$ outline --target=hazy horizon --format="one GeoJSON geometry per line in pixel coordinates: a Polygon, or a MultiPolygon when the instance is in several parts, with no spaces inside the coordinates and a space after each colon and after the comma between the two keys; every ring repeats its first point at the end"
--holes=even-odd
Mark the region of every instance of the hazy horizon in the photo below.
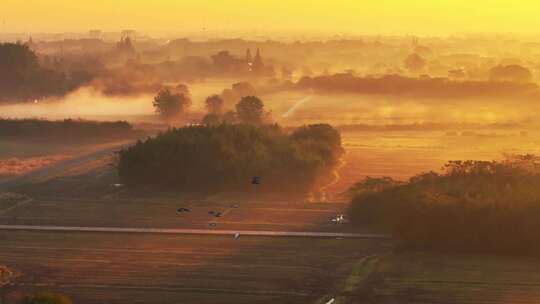
{"type": "Polygon", "coordinates": [[[407,34],[444,36],[459,33],[510,33],[527,35],[536,34],[538,30],[534,26],[540,5],[531,1],[526,1],[527,5],[518,5],[508,0],[482,1],[434,1],[420,0],[403,2],[396,0],[372,1],[320,1],[296,0],[283,3],[267,0],[247,2],[238,0],[195,2],[163,0],[154,1],[151,6],[143,1],[76,2],[64,0],[45,1],[41,0],[28,1],[23,4],[13,0],[5,0],[0,20],[0,33],[85,32],[92,29],[107,31],[118,31],[124,29],[132,29],[147,33],[252,33],[258,35],[262,34],[349,35],[402,35],[407,34]]]}

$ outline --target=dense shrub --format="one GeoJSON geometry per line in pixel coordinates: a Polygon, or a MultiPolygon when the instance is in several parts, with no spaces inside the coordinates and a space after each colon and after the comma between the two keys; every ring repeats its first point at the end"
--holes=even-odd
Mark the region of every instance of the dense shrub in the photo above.
{"type": "Polygon", "coordinates": [[[255,176],[260,176],[262,183],[256,187],[258,192],[305,193],[316,187],[319,180],[331,172],[342,152],[340,134],[329,125],[313,125],[300,128],[289,135],[284,133],[277,125],[262,126],[221,124],[216,126],[195,126],[173,129],[121,151],[118,166],[119,177],[130,186],[144,185],[178,191],[197,192],[202,191],[209,193],[223,191],[250,191],[253,187],[250,180],[255,176]]]}
{"type": "Polygon", "coordinates": [[[473,161],[455,161],[447,164],[445,174],[429,173],[417,176],[404,183],[383,183],[385,187],[373,187],[356,192],[349,209],[349,215],[354,226],[370,226],[376,229],[391,231],[404,248],[420,248],[441,251],[479,252],[527,255],[540,254],[540,168],[538,158],[530,155],[511,158],[501,162],[473,161]]]}

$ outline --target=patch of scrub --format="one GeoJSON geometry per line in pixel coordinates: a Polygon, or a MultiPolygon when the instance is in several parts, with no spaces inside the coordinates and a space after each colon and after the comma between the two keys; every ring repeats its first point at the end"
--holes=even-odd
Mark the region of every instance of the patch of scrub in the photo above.
{"type": "Polygon", "coordinates": [[[376,269],[379,258],[377,255],[371,255],[363,258],[356,262],[352,267],[351,273],[337,289],[334,295],[328,295],[318,300],[315,304],[327,304],[325,303],[339,304],[350,303],[353,298],[353,295],[357,294],[359,290],[363,290],[368,284],[370,276],[376,269]]]}
{"type": "Polygon", "coordinates": [[[12,282],[15,278],[19,276],[19,273],[11,269],[6,266],[0,265],[0,287],[4,286],[12,282]]]}

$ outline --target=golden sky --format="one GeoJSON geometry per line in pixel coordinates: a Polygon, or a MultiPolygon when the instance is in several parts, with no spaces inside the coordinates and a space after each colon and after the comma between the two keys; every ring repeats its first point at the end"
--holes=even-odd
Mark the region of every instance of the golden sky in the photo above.
{"type": "Polygon", "coordinates": [[[86,31],[93,28],[108,31],[130,28],[142,31],[162,31],[171,32],[194,31],[205,28],[209,31],[223,30],[228,31],[284,31],[292,29],[296,32],[322,31],[328,33],[375,34],[447,34],[468,32],[481,33],[505,32],[535,34],[540,31],[540,1],[536,0],[320,0],[155,0],[148,1],[132,0],[0,0],[0,32],[86,31]]]}

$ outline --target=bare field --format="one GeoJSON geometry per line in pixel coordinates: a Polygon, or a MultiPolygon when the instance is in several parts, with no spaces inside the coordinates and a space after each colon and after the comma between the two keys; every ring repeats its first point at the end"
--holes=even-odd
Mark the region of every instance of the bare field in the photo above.
{"type": "Polygon", "coordinates": [[[376,272],[372,275],[371,296],[378,303],[405,303],[490,303],[497,304],[516,303],[531,304],[540,302],[540,260],[531,258],[500,257],[484,256],[452,256],[424,254],[403,254],[388,256],[381,258],[377,266],[376,272]]]}
{"type": "MultiPolygon", "coordinates": [[[[0,265],[5,265],[22,273],[18,281],[0,291],[7,300],[24,291],[51,290],[66,293],[79,303],[314,303],[319,299],[331,296],[350,274],[353,265],[366,256],[381,255],[367,294],[351,294],[350,299],[361,299],[365,296],[374,297],[381,303],[538,303],[540,298],[540,264],[537,260],[482,257],[445,257],[426,255],[386,255],[392,244],[384,241],[293,238],[241,237],[237,240],[227,236],[207,236],[65,232],[0,231],[0,265]]],[[[54,182],[30,186],[44,191],[37,191],[33,201],[18,205],[0,206],[0,224],[65,226],[216,229],[233,230],[309,231],[347,232],[347,227],[330,223],[330,219],[345,211],[345,203],[308,203],[299,201],[234,199],[215,196],[203,200],[159,198],[122,198],[121,189],[99,192],[93,198],[75,199],[77,193],[91,193],[94,181],[97,187],[112,187],[113,178],[99,184],[106,156],[77,164],[54,182]],[[220,217],[210,216],[209,211],[222,212],[220,217]],[[190,212],[176,212],[181,207],[190,208],[190,212]]],[[[504,153],[539,153],[540,140],[534,133],[525,136],[515,132],[448,135],[440,131],[394,132],[343,132],[343,141],[347,152],[338,182],[326,190],[332,200],[354,183],[367,176],[389,176],[403,180],[421,172],[437,170],[450,159],[479,159],[486,160],[502,158],[504,153]]]]}
{"type": "Polygon", "coordinates": [[[215,229],[260,230],[307,231],[340,231],[343,227],[332,224],[329,220],[345,210],[346,204],[322,203],[309,203],[277,202],[273,203],[237,202],[219,202],[160,200],[88,200],[62,199],[41,200],[37,199],[28,204],[2,212],[0,207],[0,224],[25,225],[87,226],[119,227],[176,228],[210,228],[209,223],[216,223],[215,229]],[[177,209],[182,207],[190,208],[190,212],[177,213],[177,209]],[[221,212],[222,216],[218,217],[210,215],[211,211],[221,212]]]}
{"type": "Polygon", "coordinates": [[[342,132],[343,145],[347,152],[344,158],[344,166],[339,170],[340,178],[339,182],[326,190],[335,196],[347,190],[351,185],[367,176],[376,177],[388,176],[400,180],[405,180],[419,173],[440,170],[444,164],[451,160],[487,160],[502,159],[505,154],[540,154],[540,134],[537,130],[521,134],[519,130],[458,130],[449,132],[441,131],[350,131],[342,132]]]}
{"type": "Polygon", "coordinates": [[[230,237],[144,235],[92,233],[0,232],[0,263],[21,272],[22,276],[12,286],[2,289],[5,298],[24,290],[53,290],[65,293],[72,297],[75,303],[279,303],[309,303],[330,290],[335,282],[344,279],[348,274],[350,265],[363,256],[386,249],[384,243],[373,241],[322,239],[243,237],[236,240],[230,237]]]}

